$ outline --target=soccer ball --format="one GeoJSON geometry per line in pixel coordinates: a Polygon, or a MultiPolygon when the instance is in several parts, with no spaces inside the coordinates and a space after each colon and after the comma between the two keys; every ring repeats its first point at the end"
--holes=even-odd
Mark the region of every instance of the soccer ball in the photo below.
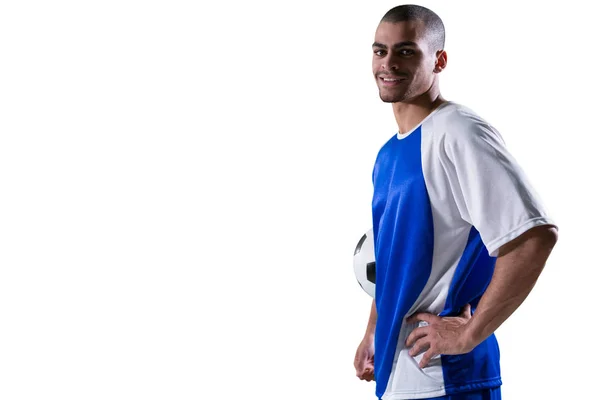
{"type": "Polygon", "coordinates": [[[375,284],[376,280],[374,242],[372,227],[364,234],[358,242],[354,252],[354,270],[356,278],[360,286],[367,294],[373,298],[375,297],[375,284]]]}

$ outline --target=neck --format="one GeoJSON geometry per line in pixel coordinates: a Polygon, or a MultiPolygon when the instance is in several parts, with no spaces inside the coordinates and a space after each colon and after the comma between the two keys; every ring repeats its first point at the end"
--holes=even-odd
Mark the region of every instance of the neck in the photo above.
{"type": "Polygon", "coordinates": [[[436,78],[428,91],[406,102],[397,102],[392,104],[394,114],[398,127],[398,131],[400,134],[407,133],[415,127],[435,109],[447,101],[441,96],[437,82],[436,78]]]}

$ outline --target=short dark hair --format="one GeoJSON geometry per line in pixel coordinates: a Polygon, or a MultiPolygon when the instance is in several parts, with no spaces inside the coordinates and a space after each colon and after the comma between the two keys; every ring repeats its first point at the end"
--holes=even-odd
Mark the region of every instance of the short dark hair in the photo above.
{"type": "Polygon", "coordinates": [[[403,21],[410,21],[419,20],[424,22],[427,33],[427,41],[432,51],[444,50],[445,42],[445,27],[440,17],[435,13],[429,9],[418,5],[408,4],[397,6],[388,11],[381,20],[381,22],[386,22],[395,23],[403,21]]]}

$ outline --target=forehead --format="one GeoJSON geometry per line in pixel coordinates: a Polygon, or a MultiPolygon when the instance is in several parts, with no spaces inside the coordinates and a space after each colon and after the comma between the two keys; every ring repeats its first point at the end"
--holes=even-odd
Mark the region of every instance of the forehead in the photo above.
{"type": "Polygon", "coordinates": [[[390,47],[397,43],[410,41],[417,43],[421,47],[426,47],[426,30],[423,21],[417,20],[411,21],[403,21],[394,23],[388,22],[382,22],[379,24],[375,33],[375,41],[390,47]]]}

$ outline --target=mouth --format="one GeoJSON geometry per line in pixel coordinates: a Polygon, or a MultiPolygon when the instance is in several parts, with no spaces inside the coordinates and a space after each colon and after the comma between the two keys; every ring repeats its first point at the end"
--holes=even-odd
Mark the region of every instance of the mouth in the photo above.
{"type": "Polygon", "coordinates": [[[397,86],[403,81],[407,79],[405,78],[395,77],[383,76],[379,76],[378,79],[381,84],[386,87],[390,87],[397,86]]]}

